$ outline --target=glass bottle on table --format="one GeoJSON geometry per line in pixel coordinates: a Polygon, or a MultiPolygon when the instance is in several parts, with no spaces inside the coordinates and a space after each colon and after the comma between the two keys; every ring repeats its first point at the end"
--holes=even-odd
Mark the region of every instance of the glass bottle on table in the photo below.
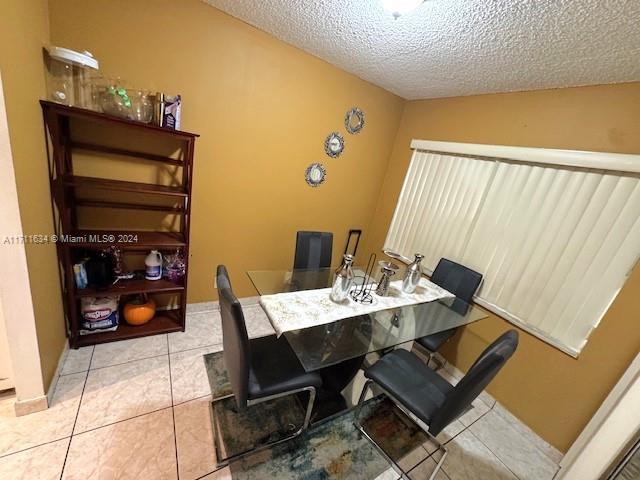
{"type": "Polygon", "coordinates": [[[341,303],[347,299],[354,280],[354,274],[352,268],[354,256],[346,253],[343,257],[343,264],[336,270],[333,284],[330,295],[331,300],[337,303],[341,303]]]}
{"type": "Polygon", "coordinates": [[[405,293],[410,294],[414,293],[418,285],[422,275],[422,272],[420,263],[424,257],[422,254],[416,253],[414,260],[411,264],[407,266],[404,279],[403,278],[402,291],[405,293]]]}

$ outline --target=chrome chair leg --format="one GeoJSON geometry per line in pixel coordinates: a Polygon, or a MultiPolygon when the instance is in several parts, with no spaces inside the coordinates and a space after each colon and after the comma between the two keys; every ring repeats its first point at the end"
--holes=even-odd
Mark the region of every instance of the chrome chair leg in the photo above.
{"type": "Polygon", "coordinates": [[[303,425],[294,433],[281,439],[248,449],[248,450],[231,455],[227,457],[223,457],[218,444],[218,435],[222,433],[218,431],[217,419],[215,411],[215,404],[229,398],[233,397],[233,394],[228,395],[211,400],[210,409],[211,418],[213,425],[214,445],[217,467],[222,467],[227,465],[232,461],[237,460],[245,456],[256,453],[279,444],[293,439],[302,434],[309,426],[316,396],[316,389],[313,387],[306,387],[300,389],[270,396],[247,402],[251,406],[271,400],[284,397],[306,391],[309,393],[309,397],[303,425]]]}
{"type": "Polygon", "coordinates": [[[408,480],[408,478],[397,463],[385,452],[365,430],[360,421],[360,416],[366,395],[370,388],[373,382],[372,380],[367,380],[364,385],[356,408],[354,412],[354,425],[359,431],[374,447],[390,464],[394,471],[404,480],[408,480]]]}
{"type": "MultiPolygon", "coordinates": [[[[360,395],[357,407],[354,412],[354,426],[359,430],[361,434],[371,442],[378,452],[380,452],[391,465],[394,470],[403,480],[408,478],[396,461],[390,457],[364,429],[360,421],[360,416],[366,395],[371,388],[374,380],[367,380],[360,395]]],[[[436,465],[436,467],[429,478],[429,480],[434,480],[438,472],[442,467],[448,452],[444,445],[437,440],[431,433],[422,426],[420,422],[414,422],[436,445],[438,450],[442,451],[442,456],[436,465]]],[[[393,401],[396,406],[410,418],[414,417],[406,408],[399,403],[395,397],[378,385],[377,385],[383,393],[393,401]]]]}

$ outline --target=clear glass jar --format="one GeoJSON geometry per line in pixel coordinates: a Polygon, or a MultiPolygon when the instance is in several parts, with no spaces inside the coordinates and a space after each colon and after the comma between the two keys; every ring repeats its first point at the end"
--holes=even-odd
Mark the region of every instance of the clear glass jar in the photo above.
{"type": "Polygon", "coordinates": [[[352,265],[354,258],[351,254],[345,254],[343,257],[343,264],[335,271],[335,277],[330,295],[331,300],[337,303],[343,302],[347,299],[354,280],[354,274],[352,269],[352,265]]]}
{"type": "Polygon", "coordinates": [[[89,52],[78,52],[60,47],[51,46],[46,48],[45,63],[46,67],[47,95],[48,100],[66,105],[84,108],[91,108],[91,76],[98,68],[98,63],[89,52]]]}
{"type": "Polygon", "coordinates": [[[150,123],[153,118],[153,104],[147,91],[140,90],[133,94],[132,101],[132,111],[133,119],[145,123],[150,123]]]}
{"type": "Polygon", "coordinates": [[[129,91],[123,86],[121,82],[115,82],[107,86],[101,98],[101,106],[104,113],[124,118],[130,119],[134,119],[133,110],[133,103],[129,95],[129,91]]]}

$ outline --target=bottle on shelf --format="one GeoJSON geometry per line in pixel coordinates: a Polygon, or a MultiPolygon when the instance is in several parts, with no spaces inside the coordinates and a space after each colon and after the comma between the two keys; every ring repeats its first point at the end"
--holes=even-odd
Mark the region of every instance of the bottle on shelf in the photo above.
{"type": "Polygon", "coordinates": [[[148,280],[157,280],[161,279],[162,275],[162,256],[159,251],[155,250],[151,250],[151,252],[146,256],[145,261],[145,278],[148,280]]]}

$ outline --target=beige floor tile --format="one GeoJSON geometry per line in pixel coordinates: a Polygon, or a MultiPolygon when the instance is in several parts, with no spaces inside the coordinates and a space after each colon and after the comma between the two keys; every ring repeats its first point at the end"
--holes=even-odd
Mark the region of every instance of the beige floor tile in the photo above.
{"type": "Polygon", "coordinates": [[[201,478],[200,480],[232,480],[232,475],[230,467],[224,467],[201,478]]]}
{"type": "Polygon", "coordinates": [[[12,404],[5,404],[0,407],[0,456],[71,436],[87,373],[78,373],[59,377],[50,408],[42,411],[19,417],[15,416],[12,404]]]}
{"type": "Polygon", "coordinates": [[[479,398],[476,398],[472,403],[472,408],[457,419],[466,427],[468,427],[471,425],[490,411],[490,408],[486,404],[486,403],[479,398]]]}
{"type": "Polygon", "coordinates": [[[180,480],[194,480],[216,469],[216,459],[210,413],[210,397],[206,397],[187,402],[174,407],[174,413],[179,472],[180,480]]]}
{"type": "Polygon", "coordinates": [[[390,466],[390,468],[386,470],[375,478],[375,480],[398,480],[400,477],[396,471],[392,468],[390,466]]]}
{"type": "Polygon", "coordinates": [[[179,352],[170,355],[171,373],[171,380],[173,395],[173,401],[174,405],[188,401],[200,397],[211,394],[211,390],[208,379],[203,356],[206,354],[222,350],[222,345],[217,346],[201,348],[179,352]]]}
{"type": "Polygon", "coordinates": [[[404,472],[408,472],[421,462],[427,458],[429,454],[423,446],[418,446],[413,450],[397,461],[398,465],[404,472]]]}
{"type": "Polygon", "coordinates": [[[177,479],[177,472],[172,412],[170,408],[77,435],[72,438],[62,480],[109,480],[113,479],[124,480],[173,480],[177,479]]]}
{"type": "Polygon", "coordinates": [[[167,338],[166,334],[157,335],[134,339],[96,345],[91,363],[91,369],[103,368],[128,362],[163,355],[168,353],[167,338]]]}
{"type": "Polygon", "coordinates": [[[494,408],[495,412],[509,422],[511,426],[515,429],[530,442],[533,444],[555,464],[559,464],[563,457],[564,454],[548,443],[522,422],[502,405],[498,401],[494,408]]]}
{"type": "Polygon", "coordinates": [[[556,472],[557,466],[517,429],[509,422],[493,410],[470,427],[470,431],[485,445],[512,471],[517,475],[520,480],[550,480],[556,472]]]}
{"type": "Polygon", "coordinates": [[[75,373],[86,372],[89,368],[92,355],[94,350],[94,346],[89,346],[87,347],[82,347],[78,349],[70,349],[68,352],[62,368],[59,375],[66,375],[75,373]]]}
{"type": "Polygon", "coordinates": [[[164,356],[130,362],[120,365],[89,371],[86,385],[79,411],[74,434],[75,434],[171,406],[171,388],[169,376],[168,354],[164,356]]]}
{"type": "Polygon", "coordinates": [[[172,353],[197,348],[222,344],[222,340],[221,319],[219,311],[204,311],[206,312],[191,313],[186,315],[186,327],[185,332],[177,332],[168,334],[169,346],[169,351],[172,353]]]}
{"type": "Polygon", "coordinates": [[[0,458],[0,478],[8,480],[58,480],[61,475],[70,439],[67,438],[16,453],[0,458]]]}
{"type": "MultiPolygon", "coordinates": [[[[409,472],[409,478],[412,480],[428,480],[431,476],[436,467],[436,461],[430,458],[419,464],[419,465],[409,472]]],[[[436,475],[435,480],[450,480],[444,472],[442,468],[441,468],[436,475]]]]}
{"type": "MultiPolygon", "coordinates": [[[[450,424],[441,432],[435,437],[441,444],[445,444],[450,441],[466,429],[465,425],[458,420],[456,420],[450,424]]],[[[430,454],[435,452],[438,448],[433,441],[429,440],[424,445],[424,447],[430,454]]]]}
{"type": "MultiPolygon", "coordinates": [[[[471,479],[494,480],[517,480],[517,477],[511,473],[501,461],[478,439],[469,431],[464,431],[447,444],[448,454],[443,465],[444,473],[452,480],[467,480],[471,479]]],[[[435,459],[439,459],[439,454],[435,454],[435,459]]]]}

